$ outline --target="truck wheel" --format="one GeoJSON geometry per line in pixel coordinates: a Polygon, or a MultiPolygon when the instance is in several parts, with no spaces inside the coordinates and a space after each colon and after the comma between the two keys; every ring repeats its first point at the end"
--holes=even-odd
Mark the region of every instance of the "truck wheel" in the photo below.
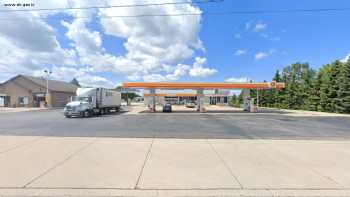
{"type": "Polygon", "coordinates": [[[67,118],[71,118],[71,116],[67,115],[64,116],[67,118]]]}
{"type": "Polygon", "coordinates": [[[90,117],[90,113],[87,109],[86,112],[85,110],[83,116],[86,117],[90,117]]]}

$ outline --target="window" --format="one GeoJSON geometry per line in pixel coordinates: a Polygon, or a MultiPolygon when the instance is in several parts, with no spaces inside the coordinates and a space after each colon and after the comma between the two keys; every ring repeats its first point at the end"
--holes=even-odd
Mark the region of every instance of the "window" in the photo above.
{"type": "Polygon", "coordinates": [[[19,103],[21,106],[26,105],[30,104],[29,103],[29,98],[27,97],[19,97],[19,103]]]}

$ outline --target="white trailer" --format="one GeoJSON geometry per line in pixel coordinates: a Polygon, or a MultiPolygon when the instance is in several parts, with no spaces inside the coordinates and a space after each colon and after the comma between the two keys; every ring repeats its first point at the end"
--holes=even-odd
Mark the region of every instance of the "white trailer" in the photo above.
{"type": "Polygon", "coordinates": [[[64,114],[66,117],[77,116],[84,117],[88,117],[94,115],[102,115],[108,113],[112,111],[119,111],[121,104],[121,94],[119,91],[102,88],[78,88],[76,92],[76,96],[72,97],[71,101],[66,106],[64,110],[64,114]]]}

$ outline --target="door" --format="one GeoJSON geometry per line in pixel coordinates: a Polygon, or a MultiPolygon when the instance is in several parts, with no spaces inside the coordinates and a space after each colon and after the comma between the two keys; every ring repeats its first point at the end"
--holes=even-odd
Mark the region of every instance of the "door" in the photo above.
{"type": "Polygon", "coordinates": [[[41,102],[42,103],[45,103],[45,94],[43,93],[33,93],[33,107],[40,107],[41,102]]]}
{"type": "Polygon", "coordinates": [[[217,103],[217,98],[215,97],[210,97],[210,105],[216,105],[217,103]]]}
{"type": "Polygon", "coordinates": [[[5,98],[4,97],[0,97],[0,107],[4,107],[5,105],[5,98]]]}

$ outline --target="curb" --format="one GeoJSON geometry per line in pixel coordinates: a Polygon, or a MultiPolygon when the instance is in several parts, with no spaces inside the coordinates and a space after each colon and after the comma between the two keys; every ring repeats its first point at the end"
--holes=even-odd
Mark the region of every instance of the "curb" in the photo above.
{"type": "Polygon", "coordinates": [[[143,189],[46,189],[20,188],[15,188],[11,189],[0,189],[0,197],[8,197],[19,196],[24,197],[29,196],[34,197],[53,197],[72,196],[70,197],[79,196],[93,197],[102,196],[106,197],[113,196],[197,196],[195,197],[201,196],[206,197],[204,196],[238,197],[242,197],[263,196],[267,197],[271,196],[276,197],[291,197],[296,196],[311,197],[320,197],[325,196],[330,197],[335,196],[339,197],[344,196],[350,196],[350,190],[345,189],[333,190],[325,190],[321,189],[309,190],[279,190],[257,189],[246,189],[228,190],[224,189],[214,190],[207,189],[199,190],[157,190],[149,189],[151,190],[143,189]]]}

